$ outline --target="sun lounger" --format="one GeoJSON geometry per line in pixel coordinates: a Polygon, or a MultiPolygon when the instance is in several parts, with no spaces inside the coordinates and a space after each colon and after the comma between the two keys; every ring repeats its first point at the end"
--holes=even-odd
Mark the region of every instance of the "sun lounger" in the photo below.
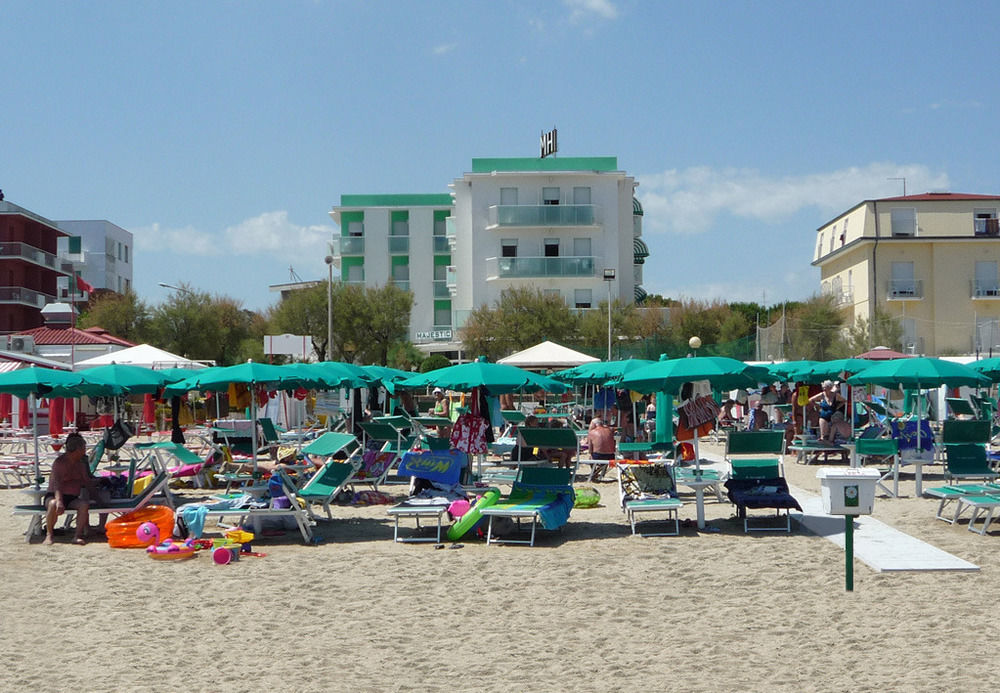
{"type": "MultiPolygon", "coordinates": [[[[452,499],[446,496],[430,496],[428,497],[411,497],[387,510],[387,514],[394,518],[394,541],[398,543],[416,543],[427,542],[440,543],[444,519],[452,499]],[[399,537],[399,523],[401,518],[410,518],[415,521],[417,533],[421,530],[421,519],[436,521],[436,535],[432,538],[413,535],[406,537],[399,537]]],[[[398,472],[400,476],[414,477],[452,486],[457,485],[461,477],[462,469],[468,467],[468,454],[456,450],[442,451],[408,452],[402,456],[398,472]]]]}
{"type": "Polygon", "coordinates": [[[735,432],[730,434],[727,450],[727,458],[731,467],[730,478],[725,483],[730,501],[737,507],[737,516],[744,520],[744,531],[791,531],[790,520],[790,508],[801,510],[801,506],[789,492],[788,485],[784,477],[780,455],[783,444],[783,434],[779,432],[735,432]],[[748,509],[758,509],[769,508],[776,510],[775,516],[780,518],[780,510],[785,509],[785,527],[762,526],[754,527],[749,526],[748,509]],[[746,436],[773,436],[773,441],[765,438],[742,438],[746,436]]]}
{"type": "Polygon", "coordinates": [[[575,497],[572,485],[572,470],[552,467],[526,467],[521,469],[521,477],[513,484],[510,494],[495,504],[482,510],[483,515],[489,517],[487,536],[487,545],[494,543],[515,543],[533,546],[536,534],[536,525],[540,524],[545,529],[559,529],[568,519],[575,497]],[[531,520],[530,539],[493,538],[493,525],[495,517],[505,517],[514,520],[519,530],[521,520],[531,520]]]}
{"type": "Polygon", "coordinates": [[[679,534],[679,523],[678,512],[684,503],[677,498],[675,485],[671,467],[665,464],[645,464],[639,465],[617,464],[620,504],[630,524],[633,536],[637,533],[637,514],[660,512],[666,513],[666,522],[673,521],[674,532],[652,532],[640,533],[642,537],[653,536],[675,536],[679,534]]]}
{"type": "Polygon", "coordinates": [[[889,495],[895,498],[899,498],[898,486],[899,482],[900,460],[898,440],[890,438],[857,438],[855,452],[859,460],[863,464],[864,460],[870,458],[876,458],[883,463],[886,459],[890,460],[890,467],[879,468],[882,475],[876,485],[881,488],[889,495]],[[892,490],[884,484],[891,476],[893,483],[892,490]]]}
{"type": "Polygon", "coordinates": [[[296,492],[296,497],[305,502],[307,512],[312,520],[316,519],[311,506],[315,504],[321,504],[329,519],[333,520],[330,505],[340,492],[346,489],[357,469],[356,465],[350,462],[341,462],[330,460],[296,492]]]}
{"type": "Polygon", "coordinates": [[[991,483],[984,484],[956,484],[926,489],[926,495],[940,499],[936,515],[936,519],[955,524],[966,509],[972,510],[972,518],[968,529],[981,534],[985,534],[1000,503],[1000,485],[991,483]],[[975,522],[979,516],[983,512],[983,528],[975,529],[975,522]],[[951,503],[955,503],[955,512],[950,515],[945,515],[945,510],[951,503]]]}
{"type": "Polygon", "coordinates": [[[945,479],[981,479],[989,481],[997,479],[998,474],[990,465],[988,461],[985,446],[973,443],[965,443],[961,444],[950,444],[945,447],[945,479]]]}

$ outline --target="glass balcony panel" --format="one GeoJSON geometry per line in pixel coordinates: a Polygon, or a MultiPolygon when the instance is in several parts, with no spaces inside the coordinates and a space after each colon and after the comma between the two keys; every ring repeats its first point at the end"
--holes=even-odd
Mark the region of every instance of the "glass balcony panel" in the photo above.
{"type": "Polygon", "coordinates": [[[351,237],[340,237],[340,249],[341,255],[347,256],[358,255],[363,255],[365,248],[365,241],[364,237],[351,237]]]}
{"type": "Polygon", "coordinates": [[[447,281],[433,281],[433,294],[434,298],[448,298],[451,296],[447,281]]]}
{"type": "Polygon", "coordinates": [[[388,240],[389,244],[389,252],[395,254],[405,254],[409,252],[409,237],[405,236],[390,236],[388,240]]]}
{"type": "Polygon", "coordinates": [[[489,219],[490,225],[503,226],[592,226],[600,223],[599,207],[595,205],[498,205],[489,207],[489,219]]]}
{"type": "Polygon", "coordinates": [[[592,277],[595,273],[595,257],[502,257],[487,259],[488,268],[496,267],[496,271],[490,275],[501,278],[548,277],[592,277]]]}
{"type": "Polygon", "coordinates": [[[449,237],[445,236],[433,236],[433,252],[437,254],[447,254],[451,252],[451,245],[449,237]]]}

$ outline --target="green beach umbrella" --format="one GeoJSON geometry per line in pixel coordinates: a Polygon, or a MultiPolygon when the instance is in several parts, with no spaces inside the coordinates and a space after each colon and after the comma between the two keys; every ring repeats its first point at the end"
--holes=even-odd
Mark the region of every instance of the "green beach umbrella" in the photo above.
{"type": "Polygon", "coordinates": [[[993,382],[1000,382],[1000,357],[994,357],[983,359],[969,364],[969,367],[987,377],[993,382]]]}
{"type": "Polygon", "coordinates": [[[144,394],[155,393],[166,383],[166,376],[158,371],[138,366],[111,363],[107,365],[90,368],[78,372],[85,380],[84,390],[88,394],[100,395],[111,394],[144,394]]]}
{"type": "Polygon", "coordinates": [[[488,362],[483,359],[475,361],[446,367],[422,374],[416,374],[395,384],[400,387],[409,388],[432,387],[468,392],[476,388],[482,388],[489,396],[510,393],[524,389],[543,390],[548,392],[561,393],[568,390],[567,386],[550,377],[544,376],[512,366],[488,362]]]}
{"type": "Polygon", "coordinates": [[[740,361],[726,357],[708,356],[661,360],[625,374],[617,383],[622,387],[644,393],[664,392],[677,395],[683,383],[708,380],[714,389],[728,389],[755,386],[769,377],[768,370],[762,367],[752,366],[740,361]]]}

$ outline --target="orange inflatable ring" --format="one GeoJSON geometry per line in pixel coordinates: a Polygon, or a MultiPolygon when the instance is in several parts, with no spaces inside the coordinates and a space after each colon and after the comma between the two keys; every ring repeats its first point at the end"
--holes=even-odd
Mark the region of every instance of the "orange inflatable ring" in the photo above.
{"type": "Polygon", "coordinates": [[[157,526],[161,536],[169,537],[173,534],[174,524],[174,511],[168,507],[156,505],[149,505],[106,522],[106,534],[109,545],[113,548],[146,548],[147,544],[140,541],[136,534],[138,527],[145,522],[151,522],[157,526]]]}

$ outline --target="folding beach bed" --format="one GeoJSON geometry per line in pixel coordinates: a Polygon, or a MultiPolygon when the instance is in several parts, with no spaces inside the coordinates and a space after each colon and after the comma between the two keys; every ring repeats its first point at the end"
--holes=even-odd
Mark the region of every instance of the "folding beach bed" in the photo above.
{"type": "MultiPolygon", "coordinates": [[[[447,497],[410,497],[387,510],[387,514],[394,518],[394,541],[398,543],[414,543],[427,542],[440,543],[445,515],[451,502],[447,497]],[[421,530],[420,519],[436,521],[436,533],[434,537],[425,537],[414,535],[400,538],[399,523],[401,518],[410,518],[415,521],[417,532],[421,530]]],[[[462,469],[468,465],[468,454],[457,450],[440,451],[408,452],[403,454],[398,469],[399,476],[410,476],[448,485],[456,485],[461,477],[462,469]]]]}
{"type": "Polygon", "coordinates": [[[631,465],[618,463],[619,498],[622,509],[630,523],[632,534],[637,534],[638,515],[659,512],[666,513],[665,522],[673,521],[673,532],[641,532],[640,536],[675,536],[679,534],[679,523],[678,512],[683,504],[677,495],[671,466],[660,463],[631,465]]]}
{"type": "Polygon", "coordinates": [[[730,478],[725,483],[729,500],[737,507],[737,516],[744,521],[744,531],[791,531],[790,509],[803,510],[797,500],[790,494],[787,482],[784,478],[781,459],[783,452],[784,436],[782,431],[756,431],[752,432],[733,432],[728,435],[726,457],[731,467],[730,478]],[[785,510],[785,527],[764,526],[749,527],[748,509],[774,509],[779,518],[781,509],[785,510]]]}
{"type": "Polygon", "coordinates": [[[510,543],[534,545],[537,524],[541,524],[544,529],[557,529],[567,523],[575,498],[572,486],[573,470],[553,467],[525,467],[520,470],[520,476],[513,484],[510,494],[495,504],[482,510],[482,515],[488,517],[487,545],[494,543],[510,543]],[[519,530],[521,520],[530,520],[530,539],[494,538],[493,533],[493,522],[495,517],[506,517],[514,520],[519,530]]]}

